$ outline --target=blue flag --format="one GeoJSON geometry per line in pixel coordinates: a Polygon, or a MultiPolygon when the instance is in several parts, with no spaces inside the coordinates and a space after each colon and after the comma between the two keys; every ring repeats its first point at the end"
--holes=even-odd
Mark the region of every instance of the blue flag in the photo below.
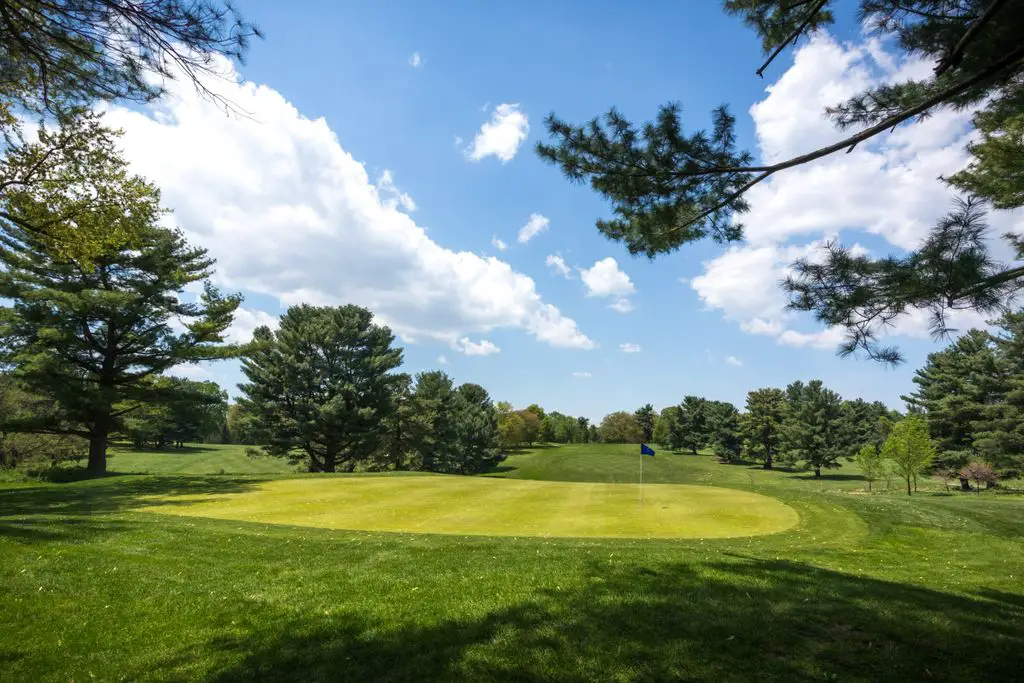
{"type": "Polygon", "coordinates": [[[655,457],[655,451],[651,448],[645,444],[641,443],[641,455],[645,455],[655,457]]]}

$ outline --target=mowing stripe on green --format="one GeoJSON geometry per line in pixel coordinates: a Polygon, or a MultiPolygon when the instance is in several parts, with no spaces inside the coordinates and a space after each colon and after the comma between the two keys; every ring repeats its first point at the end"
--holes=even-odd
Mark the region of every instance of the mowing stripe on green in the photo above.
{"type": "Polygon", "coordinates": [[[436,476],[415,477],[334,477],[291,479],[254,483],[250,491],[210,496],[170,496],[149,498],[141,511],[278,524],[350,530],[496,536],[673,538],[720,538],[759,535],[782,531],[796,526],[800,517],[791,507],[769,496],[726,488],[670,484],[644,485],[642,505],[638,484],[579,483],[436,476]]]}

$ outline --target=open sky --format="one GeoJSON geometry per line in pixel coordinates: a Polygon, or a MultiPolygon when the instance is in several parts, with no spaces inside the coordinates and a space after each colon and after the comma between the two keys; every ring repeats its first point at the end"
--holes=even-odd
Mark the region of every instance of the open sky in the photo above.
{"type": "MultiPolygon", "coordinates": [[[[218,259],[217,285],[246,295],[231,338],[245,342],[258,324],[270,324],[290,305],[356,303],[373,309],[399,336],[408,373],[441,367],[459,382],[480,382],[495,398],[597,419],[613,410],[677,403],[687,393],[743,404],[747,390],[818,378],[843,395],[901,405],[914,371],[938,345],[929,339],[923,315],[904,320],[893,333],[909,361],[897,369],[834,355],[840,331],[821,328],[809,317],[788,312],[778,284],[789,262],[835,237],[879,255],[914,247],[953,197],[939,179],[965,163],[969,113],[944,112],[844,154],[778,176],[751,192],[745,243],[726,248],[709,241],[652,261],[631,258],[623,246],[604,239],[593,226],[610,208],[586,186],[573,186],[535,156],[532,145],[546,138],[543,119],[550,111],[577,123],[615,106],[635,120],[648,120],[665,101],[681,101],[687,130],[704,127],[711,108],[726,102],[738,117],[739,142],[765,161],[788,157],[839,138],[821,111],[874,82],[928,72],[928,62],[906,59],[848,18],[783,54],[760,80],[754,72],[763,60],[757,37],[713,2],[560,2],[301,2],[248,0],[238,8],[265,31],[244,65],[221,65],[225,78],[212,83],[245,117],[199,98],[190,86],[172,85],[170,96],[144,110],[113,107],[107,116],[125,131],[123,145],[136,170],[160,185],[173,222],[218,259]]],[[[235,362],[185,369],[188,377],[215,380],[234,394],[242,376],[235,362]]],[[[993,232],[1024,231],[1022,215],[992,215],[993,232]]],[[[984,322],[969,314],[958,321],[964,329],[984,322]]]]}

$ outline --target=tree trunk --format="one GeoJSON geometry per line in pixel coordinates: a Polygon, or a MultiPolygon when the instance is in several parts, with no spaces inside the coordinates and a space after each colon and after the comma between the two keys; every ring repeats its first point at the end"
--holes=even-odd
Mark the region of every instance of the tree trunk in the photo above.
{"type": "Polygon", "coordinates": [[[820,467],[816,467],[814,471],[815,472],[815,476],[816,478],[820,478],[821,476],[821,471],[820,467]]]}
{"type": "Polygon", "coordinates": [[[336,454],[332,452],[325,452],[322,464],[322,472],[336,472],[336,454]]]}
{"type": "Polygon", "coordinates": [[[773,459],[771,453],[768,453],[764,462],[763,467],[764,470],[773,470],[773,459]]]}
{"type": "Polygon", "coordinates": [[[871,493],[872,491],[872,482],[869,478],[868,483],[868,492],[871,493]]]}
{"type": "Polygon", "coordinates": [[[959,479],[962,491],[970,491],[970,484],[968,479],[962,477],[959,479]]]}
{"type": "Polygon", "coordinates": [[[907,490],[908,496],[912,495],[911,484],[911,478],[909,477],[908,476],[906,480],[907,484],[907,490]]]}
{"type": "Polygon", "coordinates": [[[89,452],[87,470],[90,474],[97,475],[105,474],[107,470],[106,454],[108,437],[106,429],[98,432],[94,432],[89,439],[89,452]]]}

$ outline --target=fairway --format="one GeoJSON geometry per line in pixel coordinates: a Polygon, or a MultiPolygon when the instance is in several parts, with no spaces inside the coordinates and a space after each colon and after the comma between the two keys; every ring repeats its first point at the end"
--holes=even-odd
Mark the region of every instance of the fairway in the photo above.
{"type": "Polygon", "coordinates": [[[406,477],[337,477],[325,479],[292,479],[262,482],[249,491],[219,495],[161,497],[139,510],[159,513],[344,530],[495,536],[643,538],[725,538],[769,534],[794,527],[800,519],[791,507],[773,498],[750,492],[707,486],[656,484],[644,486],[642,504],[639,485],[510,480],[439,476],[406,477]]]}

